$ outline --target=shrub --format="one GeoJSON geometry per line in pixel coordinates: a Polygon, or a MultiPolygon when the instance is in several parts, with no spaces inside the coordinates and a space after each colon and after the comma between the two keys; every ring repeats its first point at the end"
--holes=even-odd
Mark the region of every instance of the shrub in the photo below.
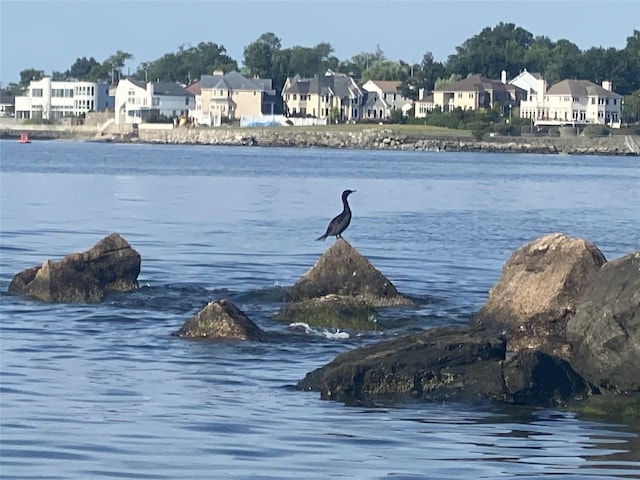
{"type": "Polygon", "coordinates": [[[481,141],[484,137],[485,133],[486,135],[487,130],[481,129],[474,129],[476,130],[471,130],[471,133],[473,137],[476,141],[481,141]]]}
{"type": "Polygon", "coordinates": [[[553,126],[551,128],[550,126],[547,132],[547,135],[551,137],[558,137],[560,136],[560,132],[559,127],[553,126]]]}
{"type": "Polygon", "coordinates": [[[610,129],[604,125],[600,125],[594,124],[592,125],[587,125],[583,131],[583,135],[584,135],[590,138],[606,136],[610,135],[610,129]]]}

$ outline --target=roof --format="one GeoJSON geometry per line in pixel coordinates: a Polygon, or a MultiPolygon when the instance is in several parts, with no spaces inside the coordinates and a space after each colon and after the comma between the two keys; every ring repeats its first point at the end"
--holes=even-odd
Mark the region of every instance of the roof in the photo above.
{"type": "Polygon", "coordinates": [[[169,82],[152,82],[153,90],[154,95],[175,96],[194,96],[194,94],[189,91],[182,86],[178,84],[169,82]]]}
{"type": "Polygon", "coordinates": [[[421,99],[416,100],[416,103],[423,103],[432,104],[434,101],[434,95],[432,94],[426,96],[421,99]]]}
{"type": "Polygon", "coordinates": [[[402,82],[398,81],[389,81],[371,80],[382,92],[389,93],[397,93],[400,86],[402,82]]]}
{"type": "Polygon", "coordinates": [[[452,84],[444,85],[434,89],[434,91],[457,92],[481,92],[489,90],[498,91],[496,90],[506,91],[505,85],[501,81],[495,80],[491,80],[483,76],[475,74],[452,84]]]}
{"type": "Polygon", "coordinates": [[[548,95],[563,95],[575,97],[582,97],[593,96],[615,98],[621,98],[621,95],[615,93],[587,80],[564,80],[555,84],[548,89],[546,93],[548,95]]]}
{"type": "Polygon", "coordinates": [[[298,75],[288,78],[282,93],[285,94],[303,94],[332,95],[341,98],[351,98],[364,95],[362,89],[355,83],[351,77],[343,74],[332,74],[319,76],[317,75],[312,78],[303,78],[298,75]]]}
{"type": "Polygon", "coordinates": [[[201,80],[196,80],[186,87],[188,91],[195,95],[200,95],[201,93],[201,80]]]}
{"type": "Polygon", "coordinates": [[[223,75],[219,74],[207,75],[201,75],[200,89],[222,89],[236,91],[258,91],[270,93],[272,90],[272,79],[249,79],[235,70],[223,75]]]}

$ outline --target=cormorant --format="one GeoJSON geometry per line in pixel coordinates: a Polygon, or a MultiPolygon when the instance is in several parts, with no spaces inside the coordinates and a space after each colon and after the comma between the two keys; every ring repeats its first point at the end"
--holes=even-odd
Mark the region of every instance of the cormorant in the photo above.
{"type": "Polygon", "coordinates": [[[324,240],[329,236],[336,236],[336,238],[342,238],[341,234],[346,230],[350,223],[352,215],[351,210],[348,203],[347,198],[351,193],[355,192],[355,190],[345,190],[342,194],[343,211],[337,216],[331,220],[324,235],[320,236],[315,240],[324,240]]]}

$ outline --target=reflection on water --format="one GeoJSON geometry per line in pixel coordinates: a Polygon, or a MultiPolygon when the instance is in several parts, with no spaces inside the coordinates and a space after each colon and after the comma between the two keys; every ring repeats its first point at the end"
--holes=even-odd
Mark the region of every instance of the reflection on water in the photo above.
{"type": "Polygon", "coordinates": [[[637,223],[640,177],[637,160],[629,158],[567,157],[159,146],[34,142],[27,147],[1,141],[1,204],[0,289],[5,293],[13,273],[51,258],[86,249],[112,230],[121,233],[143,256],[139,291],[112,295],[102,305],[49,305],[1,294],[0,477],[9,479],[128,478],[157,479],[248,478],[255,479],[334,478],[455,479],[628,478],[640,476],[639,425],[597,422],[566,412],[475,404],[423,403],[353,407],[319,400],[317,394],[297,392],[292,386],[307,373],[346,350],[412,330],[463,322],[479,308],[512,250],[543,233],[558,231],[592,240],[611,259],[634,250],[640,245],[637,223]],[[340,208],[340,192],[346,188],[357,189],[351,200],[355,218],[344,236],[405,293],[416,299],[418,306],[383,312],[381,319],[390,328],[384,332],[345,332],[342,336],[309,329],[292,329],[272,321],[285,287],[296,281],[331,243],[314,242],[340,208]],[[273,337],[264,344],[190,342],[169,335],[211,299],[227,296],[273,337]]]}

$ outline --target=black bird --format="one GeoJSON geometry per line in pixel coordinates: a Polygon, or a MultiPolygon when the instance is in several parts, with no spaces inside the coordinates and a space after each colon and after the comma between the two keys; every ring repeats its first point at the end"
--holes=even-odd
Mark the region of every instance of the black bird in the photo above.
{"type": "Polygon", "coordinates": [[[336,238],[342,238],[341,234],[346,230],[350,223],[352,216],[351,210],[348,203],[347,198],[350,194],[355,192],[355,190],[345,190],[342,194],[343,211],[337,216],[331,220],[324,235],[320,236],[315,240],[324,240],[329,236],[336,236],[336,238]]]}

